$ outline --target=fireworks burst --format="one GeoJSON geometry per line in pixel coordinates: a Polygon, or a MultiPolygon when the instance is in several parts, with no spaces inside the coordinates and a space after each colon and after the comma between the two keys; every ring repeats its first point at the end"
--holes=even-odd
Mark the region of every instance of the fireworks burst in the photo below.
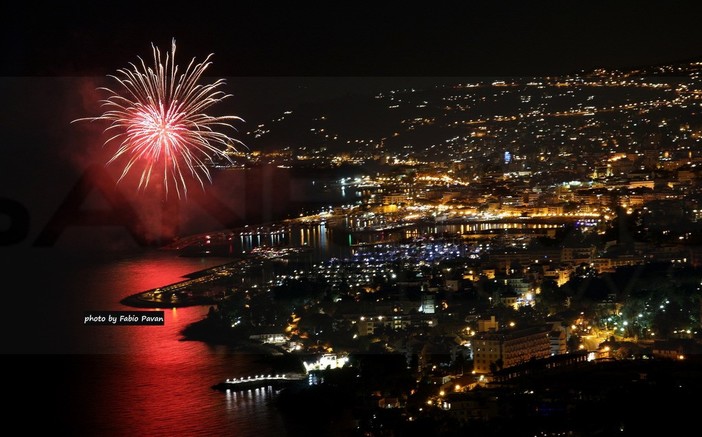
{"type": "Polygon", "coordinates": [[[140,66],[130,63],[131,68],[118,70],[119,75],[108,75],[119,83],[122,93],[103,87],[97,89],[108,92],[110,96],[100,102],[105,109],[102,115],[78,120],[105,120],[111,122],[104,132],[115,132],[103,145],[117,140],[119,147],[106,164],[112,163],[124,155],[128,158],[118,182],[122,180],[138,162],[143,166],[138,189],[146,189],[151,178],[162,171],[165,191],[172,185],[179,196],[187,196],[188,185],[185,181],[190,178],[199,182],[203,189],[205,180],[212,181],[207,161],[215,157],[220,157],[232,162],[228,152],[244,143],[217,130],[222,128],[236,130],[230,122],[243,120],[237,116],[211,116],[206,114],[205,110],[231,96],[218,89],[225,83],[223,78],[209,84],[199,84],[200,78],[211,63],[212,53],[202,62],[196,64],[194,57],[184,72],[180,74],[174,60],[176,45],[173,39],[170,53],[166,52],[163,63],[161,53],[152,43],[154,63],[153,68],[147,66],[140,56],[140,66]]]}

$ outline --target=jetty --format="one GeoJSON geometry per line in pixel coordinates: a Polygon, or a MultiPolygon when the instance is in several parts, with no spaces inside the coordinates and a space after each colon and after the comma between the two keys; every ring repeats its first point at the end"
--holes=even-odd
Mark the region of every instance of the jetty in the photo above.
{"type": "Polygon", "coordinates": [[[291,383],[303,381],[308,378],[308,374],[298,373],[289,373],[285,374],[273,374],[249,376],[234,378],[230,378],[211,387],[221,391],[237,391],[254,388],[266,387],[271,386],[275,388],[282,388],[291,383]]]}

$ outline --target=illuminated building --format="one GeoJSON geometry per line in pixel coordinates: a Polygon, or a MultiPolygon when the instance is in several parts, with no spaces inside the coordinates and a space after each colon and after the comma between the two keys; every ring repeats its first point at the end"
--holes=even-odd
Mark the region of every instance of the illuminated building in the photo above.
{"type": "Polygon", "coordinates": [[[472,341],[474,354],[474,371],[481,374],[490,373],[526,362],[532,359],[545,358],[551,356],[551,342],[549,334],[552,330],[551,326],[546,325],[516,330],[495,331],[478,333],[472,341]]]}

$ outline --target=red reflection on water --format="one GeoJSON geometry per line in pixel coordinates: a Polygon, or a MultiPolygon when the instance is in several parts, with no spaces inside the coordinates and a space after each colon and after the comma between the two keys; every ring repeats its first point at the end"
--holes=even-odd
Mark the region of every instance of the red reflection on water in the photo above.
{"type": "Polygon", "coordinates": [[[164,311],[165,323],[161,326],[140,326],[136,325],[108,326],[76,326],[71,344],[74,349],[80,348],[79,352],[96,353],[164,353],[168,352],[167,345],[182,338],[181,331],[185,325],[202,319],[209,307],[180,308],[183,310],[188,309],[188,317],[182,317],[182,311],[175,310],[170,306],[155,309],[130,307],[120,304],[122,300],[131,295],[186,280],[188,275],[200,270],[227,263],[228,259],[178,257],[174,252],[155,252],[142,256],[126,258],[116,261],[83,267],[78,271],[73,272],[71,289],[82,291],[75,296],[76,302],[71,307],[75,309],[74,319],[79,319],[85,311],[148,311],[159,310],[164,311]]]}
{"type": "Polygon", "coordinates": [[[137,260],[133,260],[123,261],[124,267],[129,270],[125,272],[122,285],[123,289],[131,294],[136,293],[182,281],[186,279],[186,275],[218,265],[223,264],[231,260],[216,258],[196,258],[190,259],[174,256],[161,256],[153,258],[144,258],[137,260]]]}
{"type": "MultiPolygon", "coordinates": [[[[223,346],[215,346],[196,341],[182,341],[182,328],[204,318],[208,310],[207,306],[178,308],[163,308],[166,323],[161,326],[81,326],[80,335],[87,338],[94,345],[95,355],[82,357],[80,376],[71,387],[70,396],[81,415],[77,435],[172,435],[175,429],[179,435],[254,435],[257,430],[268,428],[269,435],[279,435],[283,428],[280,417],[269,407],[270,397],[266,395],[254,398],[244,404],[233,403],[211,386],[228,378],[255,373],[259,368],[258,357],[223,346]]],[[[227,259],[177,257],[170,253],[160,253],[121,260],[83,271],[79,276],[82,286],[91,288],[91,295],[101,296],[90,304],[91,309],[150,311],[122,306],[119,301],[129,295],[183,280],[190,273],[226,263],[227,259]]]]}

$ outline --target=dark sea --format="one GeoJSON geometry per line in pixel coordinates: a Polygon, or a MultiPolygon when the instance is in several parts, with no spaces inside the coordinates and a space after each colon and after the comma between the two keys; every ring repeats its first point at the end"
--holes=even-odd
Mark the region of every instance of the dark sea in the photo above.
{"type": "MultiPolygon", "coordinates": [[[[42,338],[55,342],[53,346],[34,344],[38,353],[6,355],[11,371],[22,375],[17,387],[15,396],[36,420],[27,421],[22,428],[45,427],[75,435],[115,436],[138,435],[164,436],[175,435],[234,435],[239,436],[288,435],[282,416],[271,402],[275,393],[269,387],[230,395],[211,389],[213,385],[228,378],[255,374],[265,368],[263,357],[224,346],[213,346],[197,341],[183,341],[180,331],[188,324],[203,319],[209,307],[192,307],[164,309],[165,321],[164,326],[105,326],[83,325],[82,311],[105,310],[135,310],[120,305],[120,299],[133,292],[179,281],[184,274],[223,263],[221,259],[182,258],[168,252],[154,252],[107,262],[86,263],[84,267],[66,271],[63,278],[54,277],[57,290],[82,290],[84,299],[74,299],[73,305],[55,303],[53,311],[63,313],[64,317],[52,313],[51,308],[42,308],[41,315],[54,321],[66,319],[42,338]],[[55,349],[57,353],[42,353],[40,346],[55,349]]],[[[52,329],[41,322],[42,329],[52,329]]]]}

